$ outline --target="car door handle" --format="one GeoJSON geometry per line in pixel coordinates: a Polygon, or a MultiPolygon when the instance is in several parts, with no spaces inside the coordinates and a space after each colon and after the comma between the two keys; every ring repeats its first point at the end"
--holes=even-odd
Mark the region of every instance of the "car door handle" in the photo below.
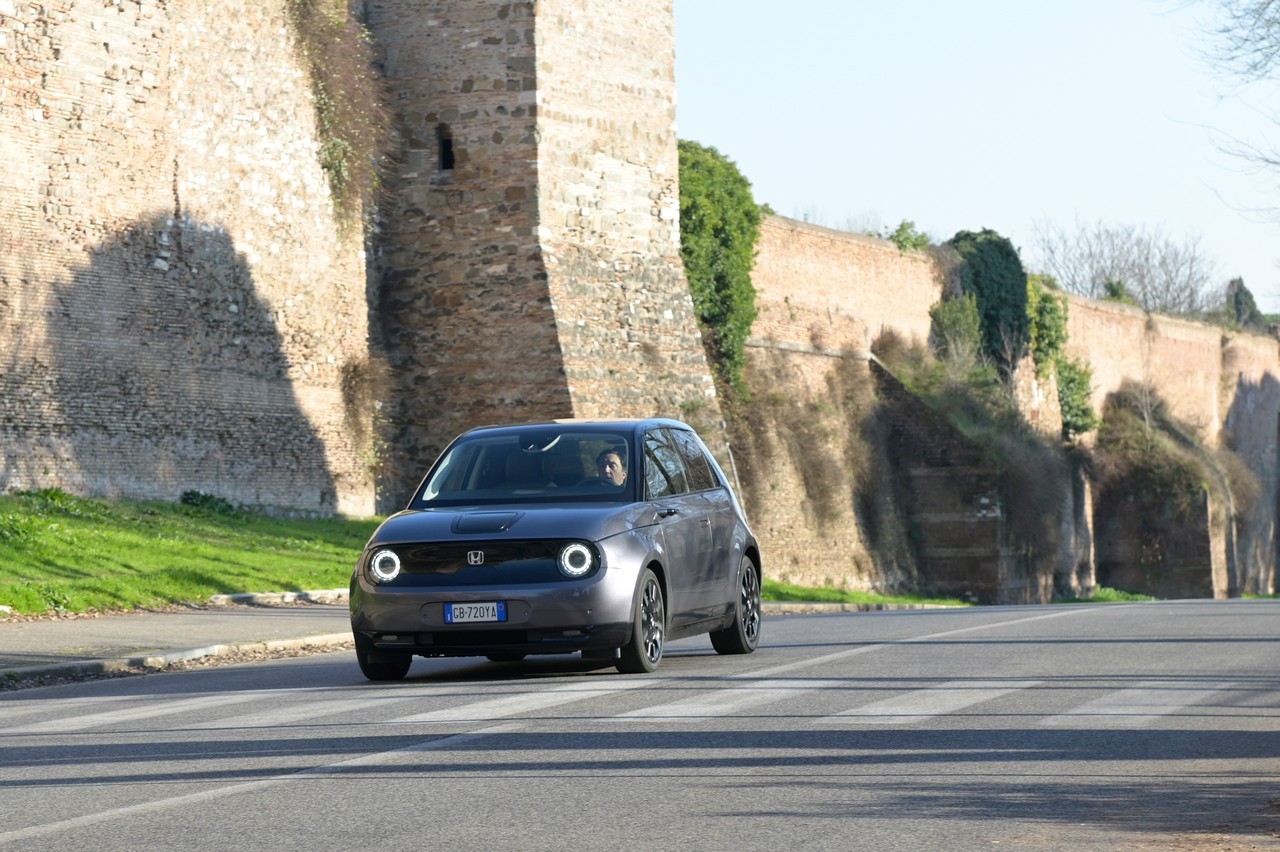
{"type": "Polygon", "coordinates": [[[657,516],[660,518],[664,518],[679,514],[679,510],[676,508],[669,508],[657,509],[657,516]]]}

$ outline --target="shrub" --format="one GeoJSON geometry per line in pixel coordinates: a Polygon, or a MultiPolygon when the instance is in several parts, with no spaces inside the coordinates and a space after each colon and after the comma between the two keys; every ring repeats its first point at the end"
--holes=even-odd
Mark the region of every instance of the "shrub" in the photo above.
{"type": "Polygon", "coordinates": [[[1032,275],[1028,277],[1027,309],[1029,321],[1029,339],[1031,352],[1039,375],[1045,376],[1050,368],[1056,366],[1067,339],[1068,301],[1059,291],[1052,276],[1032,275]]]}
{"type": "Polygon", "coordinates": [[[976,298],[973,294],[965,294],[955,298],[945,298],[932,306],[929,311],[931,322],[930,340],[940,359],[966,362],[969,366],[976,362],[982,347],[981,317],[978,310],[976,298]]]}
{"type": "Polygon", "coordinates": [[[240,514],[235,505],[223,498],[195,490],[188,490],[181,494],[179,502],[184,505],[203,510],[213,514],[229,516],[236,516],[240,514]]]}
{"type": "Polygon", "coordinates": [[[1092,406],[1092,370],[1086,363],[1060,355],[1057,361],[1058,394],[1063,426],[1063,439],[1069,441],[1096,428],[1098,424],[1098,417],[1092,406]]]}
{"type": "Polygon", "coordinates": [[[959,274],[962,292],[975,295],[981,319],[983,350],[1007,374],[1012,371],[1025,352],[1029,342],[1030,328],[1027,306],[1027,277],[1016,250],[1008,239],[989,229],[978,232],[959,231],[948,243],[961,258],[959,274]]]}
{"type": "Polygon", "coordinates": [[[905,254],[909,251],[919,251],[927,248],[931,245],[932,241],[929,235],[916,229],[914,221],[909,220],[902,220],[894,231],[890,232],[886,231],[877,235],[882,238],[892,242],[905,254]]]}
{"type": "Polygon", "coordinates": [[[762,212],[752,197],[750,185],[734,163],[715,149],[682,139],[679,144],[681,251],[697,316],[707,341],[712,361],[721,378],[734,390],[743,391],[744,344],[756,316],[755,293],[750,276],[762,212]]]}

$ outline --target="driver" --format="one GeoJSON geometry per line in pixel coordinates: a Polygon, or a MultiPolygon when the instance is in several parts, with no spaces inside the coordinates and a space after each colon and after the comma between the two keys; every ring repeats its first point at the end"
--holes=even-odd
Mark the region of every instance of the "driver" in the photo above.
{"type": "Polygon", "coordinates": [[[626,483],[627,472],[624,460],[616,450],[606,449],[599,454],[596,461],[598,475],[603,479],[616,486],[620,487],[626,483]]]}

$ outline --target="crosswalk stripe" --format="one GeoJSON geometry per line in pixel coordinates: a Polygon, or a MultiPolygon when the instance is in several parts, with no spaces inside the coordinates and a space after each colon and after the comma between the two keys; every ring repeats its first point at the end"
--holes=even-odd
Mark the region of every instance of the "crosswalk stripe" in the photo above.
{"type": "Polygon", "coordinates": [[[612,717],[619,720],[642,719],[720,717],[751,706],[772,701],[793,701],[808,694],[826,690],[849,689],[848,679],[818,680],[795,680],[781,679],[760,681],[713,691],[695,696],[626,712],[612,717]]]}
{"type": "Polygon", "coordinates": [[[650,678],[613,679],[603,686],[572,683],[537,693],[510,695],[388,720],[390,724],[401,723],[471,722],[508,717],[569,703],[608,695],[628,690],[660,683],[670,683],[670,679],[657,680],[650,678]]]}
{"type": "Polygon", "coordinates": [[[837,724],[855,721],[862,724],[885,725],[902,725],[916,723],[954,712],[1013,693],[1039,686],[1043,681],[980,681],[958,680],[944,683],[925,689],[917,690],[851,709],[815,720],[818,724],[837,724]]]}
{"type": "Polygon", "coordinates": [[[258,693],[242,692],[218,695],[206,695],[187,699],[150,703],[122,709],[67,718],[47,720],[5,729],[3,734],[71,733],[109,725],[154,718],[191,711],[199,711],[216,707],[256,700],[260,697],[258,693]]]}
{"type": "Polygon", "coordinates": [[[1039,723],[1044,726],[1057,727],[1086,725],[1090,727],[1119,727],[1124,728],[1143,727],[1164,716],[1168,716],[1194,704],[1203,703],[1219,693],[1234,688],[1236,684],[1228,682],[1208,683],[1201,681],[1145,681],[1130,688],[1113,692],[1081,705],[1065,713],[1047,717],[1039,723]]]}

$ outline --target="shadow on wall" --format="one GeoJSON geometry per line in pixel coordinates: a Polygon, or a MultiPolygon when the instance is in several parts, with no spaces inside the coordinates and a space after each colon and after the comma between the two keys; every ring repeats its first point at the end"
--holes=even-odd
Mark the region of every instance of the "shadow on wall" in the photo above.
{"type": "Polygon", "coordinates": [[[53,288],[44,310],[45,345],[12,353],[3,380],[0,426],[6,448],[0,489],[58,487],[90,495],[175,500],[186,490],[198,490],[247,506],[287,508],[327,514],[335,509],[335,487],[323,444],[297,402],[273,309],[257,296],[253,275],[226,231],[159,215],[137,223],[92,250],[89,264],[53,288]]]}
{"type": "Polygon", "coordinates": [[[1248,467],[1257,477],[1257,495],[1239,516],[1236,541],[1237,574],[1243,594],[1272,594],[1276,592],[1277,526],[1280,457],[1277,448],[1280,437],[1280,383],[1269,373],[1256,382],[1242,380],[1238,383],[1224,422],[1224,443],[1245,461],[1248,467]]]}

